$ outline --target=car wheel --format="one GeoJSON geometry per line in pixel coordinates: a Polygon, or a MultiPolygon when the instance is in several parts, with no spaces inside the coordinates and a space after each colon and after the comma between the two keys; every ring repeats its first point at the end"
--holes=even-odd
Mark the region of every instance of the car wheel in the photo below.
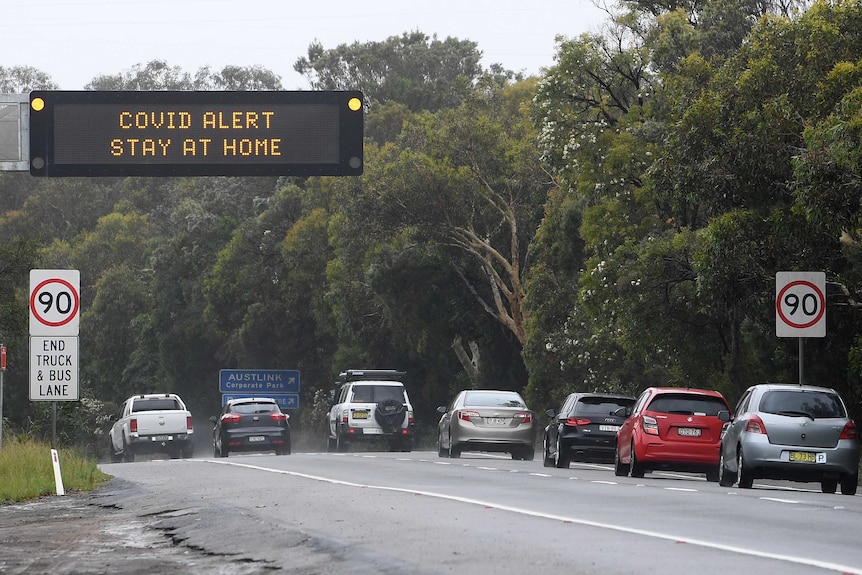
{"type": "Polygon", "coordinates": [[[528,461],[533,461],[535,458],[535,448],[533,447],[528,447],[524,449],[523,458],[523,460],[528,461]]]}
{"type": "Polygon", "coordinates": [[[127,463],[135,462],[135,455],[132,449],[132,447],[124,441],[123,444],[122,460],[127,463]]]}
{"type": "Polygon", "coordinates": [[[112,440],[109,446],[111,461],[113,463],[119,463],[123,460],[121,454],[116,451],[113,446],[112,440]]]}
{"type": "Polygon", "coordinates": [[[221,455],[220,451],[215,443],[213,445],[213,456],[217,458],[220,457],[221,457],[221,455]]]}
{"type": "Polygon", "coordinates": [[[347,440],[339,433],[336,439],[336,451],[341,453],[347,452],[349,448],[349,444],[347,440]]]}
{"type": "Polygon", "coordinates": [[[751,488],[753,484],[753,478],[749,469],[745,465],[744,457],[742,449],[740,445],[737,452],[737,463],[738,485],[740,488],[747,489],[751,488]]]}
{"type": "Polygon", "coordinates": [[[622,477],[628,475],[629,471],[629,465],[622,463],[620,459],[619,450],[618,444],[615,449],[614,456],[614,470],[615,476],[622,477]]]}
{"type": "Polygon", "coordinates": [[[706,480],[709,482],[718,482],[720,475],[720,469],[717,465],[717,467],[712,467],[706,470],[706,480]]]}
{"type": "Polygon", "coordinates": [[[836,493],[838,485],[838,479],[821,479],[821,488],[822,492],[828,494],[832,494],[836,493]]]}
{"type": "Polygon", "coordinates": [[[840,483],[841,487],[841,493],[845,495],[854,495],[857,493],[858,483],[859,478],[858,473],[850,475],[850,474],[842,476],[840,483]]]}
{"type": "Polygon", "coordinates": [[[438,457],[442,458],[446,458],[450,455],[449,454],[448,450],[443,447],[442,435],[438,434],[438,457]]]}
{"type": "Polygon", "coordinates": [[[532,461],[535,457],[535,449],[531,447],[518,447],[513,449],[511,453],[511,458],[514,460],[519,460],[532,461]]]}
{"type": "Polygon", "coordinates": [[[460,458],[462,451],[462,447],[453,443],[452,442],[450,437],[449,458],[460,458]]]}
{"type": "Polygon", "coordinates": [[[635,448],[632,443],[631,450],[631,455],[629,471],[629,475],[634,478],[643,478],[645,474],[645,469],[643,465],[637,461],[636,456],[635,448]]]}
{"type": "Polygon", "coordinates": [[[720,451],[720,459],[718,471],[718,481],[720,486],[725,487],[732,487],[736,479],[734,475],[727,469],[723,451],[720,451]]]}
{"type": "Polygon", "coordinates": [[[565,448],[564,443],[563,445],[559,436],[558,436],[556,444],[555,463],[555,468],[569,468],[571,461],[571,454],[569,450],[565,448]]]}
{"type": "Polygon", "coordinates": [[[550,447],[547,434],[545,434],[543,442],[543,467],[554,467],[554,460],[553,456],[549,452],[549,447],[550,447]]]}
{"type": "Polygon", "coordinates": [[[327,434],[327,452],[332,452],[336,451],[336,446],[337,442],[336,439],[331,437],[327,434]]]}

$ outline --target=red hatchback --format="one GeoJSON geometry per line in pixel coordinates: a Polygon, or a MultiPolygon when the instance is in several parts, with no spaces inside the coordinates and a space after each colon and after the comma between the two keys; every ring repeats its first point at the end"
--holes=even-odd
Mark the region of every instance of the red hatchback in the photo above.
{"type": "Polygon", "coordinates": [[[724,422],[730,420],[730,409],[721,392],[709,390],[685,388],[649,388],[640,395],[627,419],[616,434],[615,475],[622,476],[643,477],[645,472],[660,469],[693,472],[705,472],[708,481],[718,481],[720,437],[724,422]]]}

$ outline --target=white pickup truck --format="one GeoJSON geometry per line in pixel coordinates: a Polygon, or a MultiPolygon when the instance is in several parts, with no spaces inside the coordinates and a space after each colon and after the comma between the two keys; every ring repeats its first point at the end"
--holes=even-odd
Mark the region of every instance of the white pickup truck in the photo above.
{"type": "Polygon", "coordinates": [[[187,458],[193,455],[193,425],[192,416],[179,396],[171,393],[163,394],[143,394],[130,397],[123,404],[119,413],[110,417],[113,424],[109,433],[111,462],[134,462],[136,454],[153,453],[164,453],[173,458],[187,458]]]}

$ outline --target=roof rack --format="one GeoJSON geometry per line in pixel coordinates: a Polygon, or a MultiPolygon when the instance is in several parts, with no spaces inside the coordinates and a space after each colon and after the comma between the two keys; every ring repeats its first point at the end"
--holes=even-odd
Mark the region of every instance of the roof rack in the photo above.
{"type": "Polygon", "coordinates": [[[342,382],[365,380],[399,381],[405,377],[407,372],[390,369],[385,370],[375,369],[349,369],[339,374],[339,380],[342,382]]]}

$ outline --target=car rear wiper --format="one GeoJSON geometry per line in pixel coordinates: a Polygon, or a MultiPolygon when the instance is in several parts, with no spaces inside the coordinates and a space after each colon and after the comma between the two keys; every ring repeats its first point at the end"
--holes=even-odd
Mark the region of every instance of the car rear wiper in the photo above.
{"type": "Polygon", "coordinates": [[[815,417],[809,413],[804,411],[788,410],[783,410],[778,412],[779,415],[790,416],[800,416],[807,417],[814,421],[815,417]]]}

